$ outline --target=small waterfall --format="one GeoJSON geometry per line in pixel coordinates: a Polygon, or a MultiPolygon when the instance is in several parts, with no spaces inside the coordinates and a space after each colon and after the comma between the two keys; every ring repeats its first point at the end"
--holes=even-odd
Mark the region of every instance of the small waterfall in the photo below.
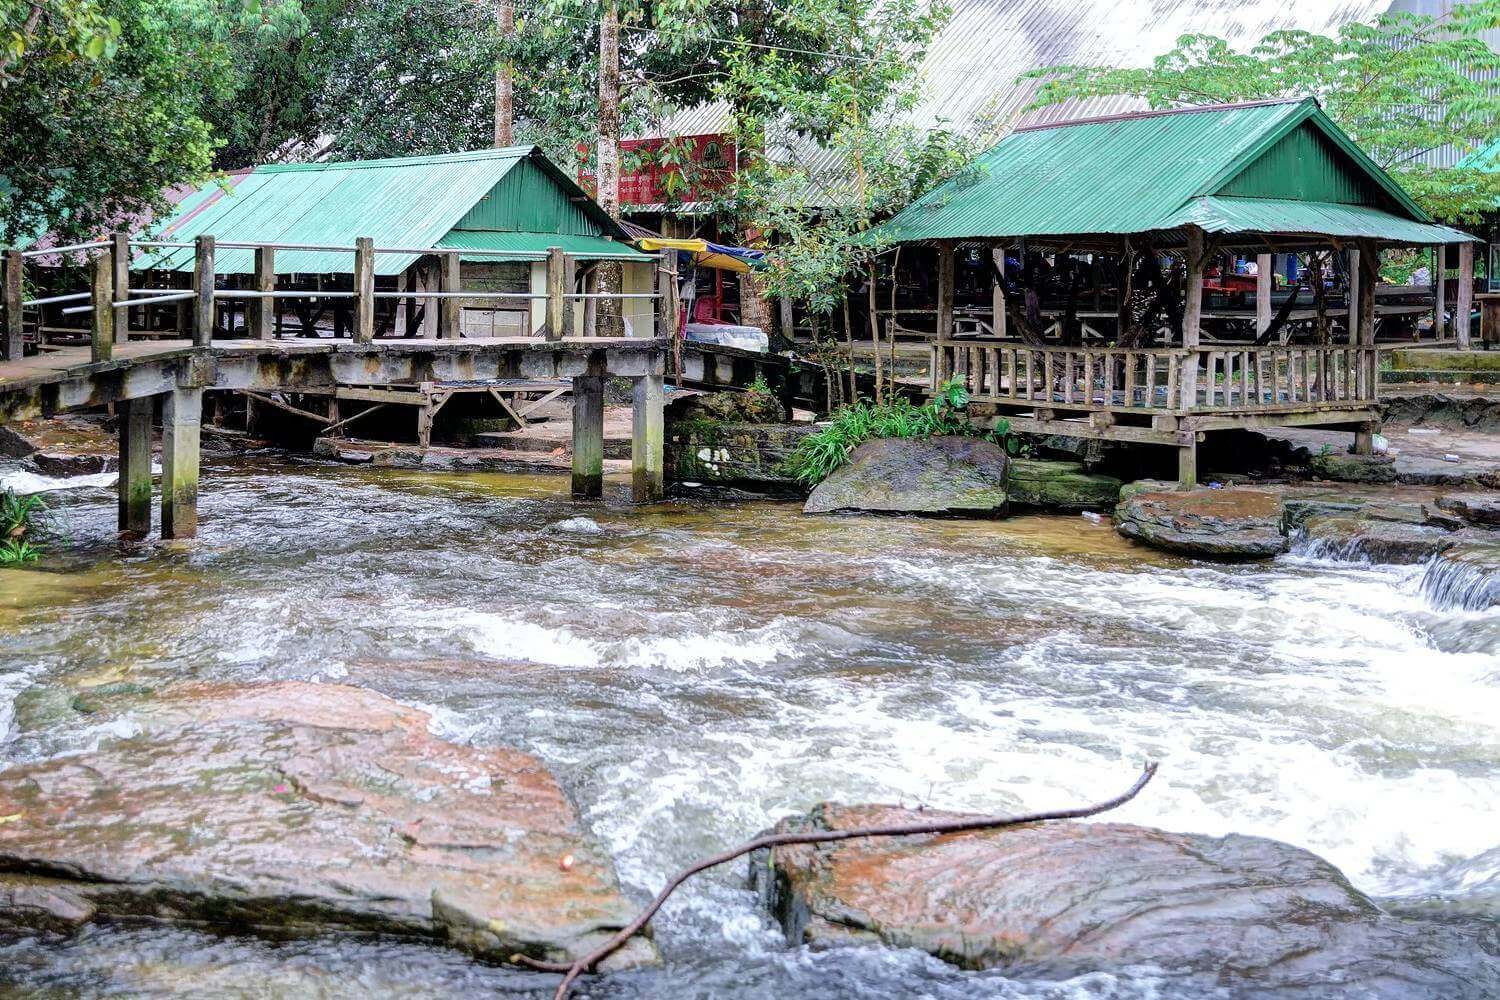
{"type": "Polygon", "coordinates": [[[1439,610],[1481,610],[1500,605],[1500,545],[1462,545],[1439,554],[1428,563],[1419,584],[1420,593],[1432,608],[1439,610]]]}

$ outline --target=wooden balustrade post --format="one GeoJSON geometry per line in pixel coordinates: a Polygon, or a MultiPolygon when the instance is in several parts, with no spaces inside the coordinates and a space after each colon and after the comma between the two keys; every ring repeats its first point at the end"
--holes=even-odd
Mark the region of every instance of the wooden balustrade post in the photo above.
{"type": "Polygon", "coordinates": [[[355,297],[354,322],[351,338],[357,343],[370,343],[374,336],[374,242],[372,237],[356,237],[353,278],[355,297]]]}
{"type": "MultiPolygon", "coordinates": [[[[112,233],[110,252],[113,280],[113,293],[116,301],[126,301],[129,297],[131,251],[128,234],[121,232],[112,233]]],[[[123,343],[128,340],[129,328],[129,306],[122,306],[114,308],[113,327],[113,335],[115,343],[123,343]]]]}
{"type": "Polygon", "coordinates": [[[97,363],[111,360],[113,355],[115,310],[113,306],[113,260],[108,252],[100,252],[93,257],[91,264],[91,302],[92,310],[90,314],[91,352],[91,361],[97,363]]]}
{"type": "Polygon", "coordinates": [[[547,256],[547,306],[544,338],[550,341],[561,340],[567,334],[572,312],[566,297],[568,287],[566,254],[560,246],[548,247],[547,256]]]}
{"type": "Polygon", "coordinates": [[[457,296],[462,290],[461,262],[459,252],[442,254],[439,263],[439,291],[446,294],[438,302],[438,338],[443,339],[456,339],[461,336],[462,308],[462,300],[457,296]]]}
{"type": "Polygon", "coordinates": [[[20,360],[23,355],[23,289],[24,257],[22,251],[13,249],[5,251],[3,284],[4,331],[0,341],[0,360],[20,360]]]}
{"type": "Polygon", "coordinates": [[[1454,324],[1455,333],[1458,349],[1466,351],[1471,349],[1471,319],[1473,296],[1474,272],[1474,244],[1467,240],[1459,245],[1459,272],[1454,324]]]}
{"type": "Polygon", "coordinates": [[[264,340],[272,339],[275,333],[275,320],[278,310],[276,300],[269,296],[274,292],[276,282],[275,259],[275,248],[269,245],[257,247],[254,252],[253,290],[264,297],[249,300],[247,312],[247,335],[252,338],[264,340]]]}
{"type": "Polygon", "coordinates": [[[215,324],[215,238],[207,233],[195,238],[195,264],[193,278],[194,303],[192,333],[193,341],[196,346],[207,346],[211,343],[215,324]]]}

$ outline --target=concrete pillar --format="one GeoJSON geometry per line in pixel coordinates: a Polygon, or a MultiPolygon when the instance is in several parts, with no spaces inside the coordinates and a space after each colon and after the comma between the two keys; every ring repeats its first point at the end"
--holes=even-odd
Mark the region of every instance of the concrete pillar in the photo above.
{"type": "Polygon", "coordinates": [[[653,374],[635,378],[633,390],[632,483],[632,501],[639,503],[653,502],[662,498],[664,489],[664,387],[662,374],[653,374]]]}
{"type": "Polygon", "coordinates": [[[1192,443],[1180,446],[1178,450],[1178,479],[1181,486],[1188,489],[1194,488],[1197,484],[1197,448],[1196,439],[1192,443]]]}
{"type": "Polygon", "coordinates": [[[162,501],[161,534],[164,539],[192,538],[197,534],[197,505],[200,452],[199,448],[203,390],[199,388],[178,388],[163,394],[162,501]]]}
{"type": "Polygon", "coordinates": [[[1373,440],[1374,435],[1380,432],[1381,424],[1372,422],[1361,425],[1355,432],[1353,454],[1370,457],[1374,453],[1373,440]]]}
{"type": "Polygon", "coordinates": [[[142,538],[149,534],[151,523],[152,479],[151,480],[153,397],[121,400],[117,405],[119,429],[118,528],[122,534],[142,538]]]}
{"type": "Polygon", "coordinates": [[[1459,269],[1457,295],[1454,323],[1455,336],[1458,350],[1471,350],[1470,320],[1472,311],[1474,276],[1474,243],[1467,240],[1459,245],[1459,269]]]}
{"type": "Polygon", "coordinates": [[[572,492],[574,496],[588,498],[602,498],[603,456],[604,376],[582,375],[573,377],[572,387],[573,409],[573,425],[572,492]]]}

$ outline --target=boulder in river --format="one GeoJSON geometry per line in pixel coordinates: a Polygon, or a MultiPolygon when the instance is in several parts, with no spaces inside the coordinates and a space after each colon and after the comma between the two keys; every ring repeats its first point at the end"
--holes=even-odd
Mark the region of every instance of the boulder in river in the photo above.
{"type": "Polygon", "coordinates": [[[1454,493],[1437,497],[1436,506],[1472,524],[1487,527],[1500,527],[1500,493],[1494,492],[1482,493],[1454,493]]]}
{"type": "Polygon", "coordinates": [[[1112,511],[1119,499],[1122,481],[1114,477],[1087,472],[1082,462],[1026,459],[1012,459],[1009,464],[1008,481],[1009,500],[1014,504],[1049,510],[1081,511],[1086,510],[1112,511]]]}
{"type": "Polygon", "coordinates": [[[1003,448],[989,440],[971,437],[951,436],[926,439],[874,439],[858,446],[845,464],[815,488],[804,506],[804,513],[865,512],[960,516],[1002,516],[1006,511],[1008,458],[1003,448]]]}
{"type": "MultiPolygon", "coordinates": [[[[143,917],[204,923],[227,931],[302,934],[324,930],[375,932],[441,941],[502,962],[514,954],[567,961],[591,949],[635,914],[620,890],[609,856],[584,830],[558,783],[536,757],[512,749],[455,745],[428,733],[428,715],[366,690],[344,686],[288,682],[245,687],[190,685],[137,704],[127,720],[143,730],[86,752],[0,769],[0,924],[56,929],[98,919],[143,917]]],[[[652,943],[642,938],[629,943],[615,967],[655,960],[652,943]]],[[[95,710],[116,708],[104,697],[95,710]]]]}
{"type": "Polygon", "coordinates": [[[1119,534],[1161,550],[1199,557],[1233,560],[1268,558],[1286,551],[1288,544],[1282,532],[1282,498],[1274,492],[1241,488],[1157,492],[1132,492],[1122,498],[1114,513],[1119,534]]]}
{"type": "MultiPolygon", "coordinates": [[[[1466,935],[1388,915],[1351,885],[1334,866],[1306,850],[1261,837],[1180,834],[1126,824],[1054,822],[986,832],[869,839],[779,847],[751,858],[751,878],[793,944],[820,947],[879,944],[916,948],[967,969],[1004,969],[1019,977],[1060,978],[1145,965],[1206,977],[1218,988],[1301,989],[1332,985],[1360,996],[1483,996],[1500,987],[1500,970],[1466,935]]],[[[885,805],[824,805],[778,824],[777,831],[833,830],[919,822],[949,815],[885,805]]]]}
{"type": "Polygon", "coordinates": [[[1393,458],[1383,455],[1369,455],[1341,454],[1334,451],[1311,456],[1308,462],[1309,472],[1317,478],[1341,482],[1380,484],[1396,483],[1398,472],[1393,458]]]}

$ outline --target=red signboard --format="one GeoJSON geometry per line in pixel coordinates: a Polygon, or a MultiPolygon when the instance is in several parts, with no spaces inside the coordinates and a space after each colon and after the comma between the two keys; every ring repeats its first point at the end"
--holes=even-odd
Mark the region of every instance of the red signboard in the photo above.
{"type": "MultiPolygon", "coordinates": [[[[644,205],[708,200],[713,193],[725,187],[735,174],[735,146],[732,138],[724,133],[621,141],[621,172],[618,198],[622,205],[644,205]]],[[[597,193],[593,173],[580,170],[579,183],[591,193],[597,193]]],[[[580,154],[586,154],[588,149],[581,147],[580,154]]]]}

